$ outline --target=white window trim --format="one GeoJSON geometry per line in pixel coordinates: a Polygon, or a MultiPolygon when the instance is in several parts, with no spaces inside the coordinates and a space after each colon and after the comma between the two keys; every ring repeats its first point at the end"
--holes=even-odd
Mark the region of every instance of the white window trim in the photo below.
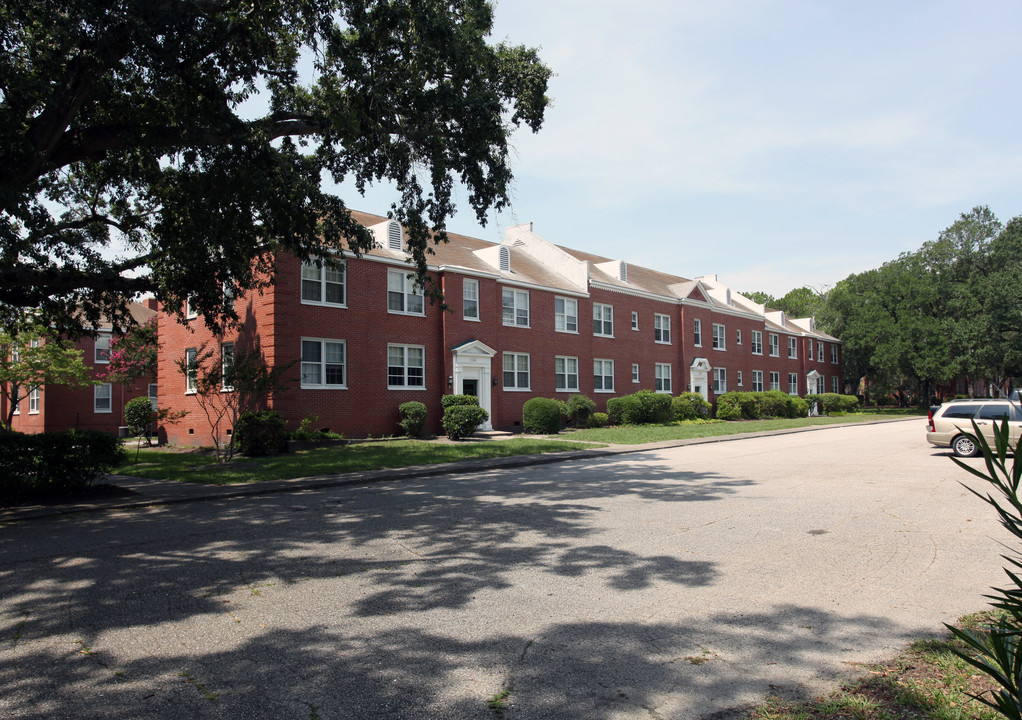
{"type": "Polygon", "coordinates": [[[314,363],[302,360],[302,345],[299,349],[299,381],[301,389],[347,390],[348,370],[347,364],[348,354],[346,341],[342,339],[328,338],[302,337],[299,343],[312,342],[318,342],[320,346],[320,358],[319,362],[321,383],[307,383],[303,380],[302,365],[314,363]],[[343,369],[344,382],[340,384],[326,384],[326,368],[327,364],[325,343],[334,343],[342,345],[344,349],[344,360],[341,364],[343,369]]]}
{"type": "Polygon", "coordinates": [[[394,314],[420,317],[425,316],[425,300],[421,288],[417,288],[415,284],[415,277],[405,271],[401,270],[388,269],[387,292],[387,310],[389,314],[394,314]],[[402,309],[398,310],[390,308],[390,296],[391,292],[397,292],[391,290],[391,277],[395,278],[400,277],[402,285],[401,296],[402,294],[402,309]],[[419,298],[422,307],[422,311],[408,311],[409,304],[408,299],[412,297],[419,298]]]}
{"type": "Polygon", "coordinates": [[[463,278],[463,319],[466,321],[477,322],[481,322],[480,291],[479,280],[468,278],[463,278]],[[475,301],[475,316],[467,314],[467,303],[470,299],[475,301]],[[474,298],[469,298],[469,288],[474,287],[474,298]]]}
{"type": "Polygon", "coordinates": [[[666,394],[672,394],[673,390],[673,386],[672,367],[670,363],[654,363],[654,374],[655,382],[654,387],[658,384],[662,385],[660,389],[655,389],[655,393],[666,394]],[[662,372],[666,368],[666,373],[662,372]],[[667,387],[665,385],[665,380],[667,387]]]}
{"type": "Polygon", "coordinates": [[[555,296],[554,301],[554,328],[556,332],[572,334],[578,334],[578,303],[577,299],[560,296],[555,296]],[[564,313],[557,313],[557,305],[558,301],[563,302],[564,313]],[[570,317],[573,321],[574,325],[574,329],[568,328],[568,321],[570,317]],[[574,313],[569,313],[568,309],[569,303],[572,303],[574,307],[574,313]],[[558,328],[558,318],[563,319],[563,327],[558,328]]]}
{"type": "Polygon", "coordinates": [[[593,303],[593,320],[594,326],[593,335],[597,337],[603,337],[614,338],[614,333],[613,306],[605,303],[593,303]],[[598,308],[601,309],[601,316],[605,312],[609,313],[610,334],[602,332],[602,326],[608,322],[608,319],[602,317],[598,320],[596,316],[598,308]],[[597,322],[601,324],[601,332],[596,332],[595,326],[597,322]]]}
{"type": "Polygon", "coordinates": [[[197,318],[198,314],[197,308],[194,306],[192,297],[190,296],[186,299],[185,306],[185,319],[189,320],[197,318]]]}
{"type": "Polygon", "coordinates": [[[788,394],[794,396],[798,396],[798,373],[788,373],[789,389],[788,394]]]}
{"type": "Polygon", "coordinates": [[[531,327],[530,293],[527,291],[503,286],[501,294],[501,314],[503,326],[510,327],[524,328],[527,329],[531,327]],[[505,293],[511,293],[512,302],[511,307],[512,315],[511,322],[508,322],[504,315],[504,311],[505,307],[504,298],[505,293]],[[517,324],[518,314],[520,309],[524,309],[525,324],[517,324]],[[524,297],[524,308],[519,308],[519,296],[524,297]]]}
{"type": "Polygon", "coordinates": [[[736,329],[736,345],[742,345],[742,330],[740,329],[736,329]]]}
{"type": "Polygon", "coordinates": [[[425,346],[420,345],[396,343],[391,343],[387,345],[387,362],[386,366],[388,390],[414,391],[426,391],[426,355],[425,346]],[[392,348],[397,348],[399,347],[403,349],[403,362],[405,385],[390,385],[390,352],[392,348]],[[422,385],[412,385],[408,384],[408,371],[409,367],[415,367],[408,364],[408,349],[418,349],[422,351],[422,385]]]}
{"type": "Polygon", "coordinates": [[[197,348],[187,348],[185,352],[185,371],[186,389],[185,394],[193,395],[197,393],[197,380],[198,368],[192,369],[189,367],[197,358],[197,348]]]}
{"type": "Polygon", "coordinates": [[[234,388],[233,384],[229,385],[225,383],[227,372],[226,355],[225,351],[229,346],[230,350],[231,362],[233,366],[235,356],[234,353],[235,349],[234,342],[226,342],[221,344],[221,392],[233,392],[235,388],[234,388]]]}
{"type": "Polygon", "coordinates": [[[640,366],[639,363],[632,363],[632,383],[640,383],[640,374],[639,370],[640,366]]]}
{"type": "Polygon", "coordinates": [[[148,383],[147,388],[147,395],[150,400],[152,407],[155,412],[158,408],[158,383],[148,383]]]}
{"type": "Polygon", "coordinates": [[[713,368],[712,385],[714,395],[721,395],[727,392],[727,385],[726,368],[713,368]],[[722,380],[718,385],[718,373],[722,380]]]}
{"type": "Polygon", "coordinates": [[[316,262],[302,263],[301,267],[299,295],[301,304],[308,305],[343,308],[347,308],[347,299],[348,295],[346,262],[342,260],[321,260],[317,267],[316,262]],[[325,276],[328,265],[340,271],[343,279],[341,283],[344,299],[342,303],[331,302],[326,299],[327,295],[326,290],[327,282],[325,276]],[[305,282],[313,282],[313,280],[304,278],[304,270],[308,267],[318,269],[318,277],[320,300],[312,300],[304,298],[303,288],[305,282]]]}
{"type": "Polygon", "coordinates": [[[693,341],[694,347],[702,347],[702,328],[700,319],[697,318],[693,320],[693,341]]]}
{"type": "Polygon", "coordinates": [[[712,349],[719,351],[726,351],[726,327],[724,324],[714,323],[712,325],[712,349]]]}
{"type": "Polygon", "coordinates": [[[30,388],[28,397],[29,403],[29,415],[37,415],[40,411],[40,388],[37,384],[30,388]]]}
{"type": "Polygon", "coordinates": [[[100,331],[95,340],[94,345],[94,355],[93,360],[94,364],[109,364],[112,338],[112,332],[100,331]],[[100,359],[99,354],[101,349],[105,349],[106,353],[106,359],[100,359]],[[105,348],[101,348],[100,341],[105,339],[105,348]]]}
{"type": "Polygon", "coordinates": [[[780,390],[780,371],[769,371],[769,390],[780,390]]]}
{"type": "Polygon", "coordinates": [[[743,371],[739,370],[736,371],[737,377],[736,376],[737,387],[744,387],[743,378],[743,371]]]}
{"type": "Polygon", "coordinates": [[[771,357],[780,357],[779,344],[779,336],[775,333],[770,333],[768,339],[769,345],[768,343],[769,355],[771,357]]]}
{"type": "Polygon", "coordinates": [[[555,380],[555,392],[561,393],[566,392],[571,392],[575,393],[579,392],[579,366],[578,357],[574,356],[555,356],[554,361],[555,366],[554,370],[555,380]],[[556,387],[557,375],[563,375],[565,378],[565,387],[561,388],[556,387]],[[558,361],[564,361],[564,373],[557,373],[557,365],[558,361]],[[574,361],[574,373],[569,373],[568,368],[569,361],[574,361]],[[573,375],[574,377],[574,386],[569,386],[568,383],[573,375]]]}
{"type": "Polygon", "coordinates": [[[759,370],[752,370],[752,392],[763,392],[765,387],[764,382],[763,371],[759,370]]]}
{"type": "Polygon", "coordinates": [[[788,337],[788,359],[797,359],[798,355],[797,348],[797,339],[793,337],[788,337]]]}
{"type": "Polygon", "coordinates": [[[832,343],[830,347],[831,349],[831,364],[838,364],[838,353],[836,344],[832,343]]]}
{"type": "Polygon", "coordinates": [[[634,331],[639,331],[639,315],[638,311],[631,311],[631,329],[634,331]]]}
{"type": "Polygon", "coordinates": [[[751,351],[753,355],[763,355],[763,344],[762,331],[753,330],[751,337],[751,351]]]}
{"type": "Polygon", "coordinates": [[[594,393],[612,393],[616,392],[615,373],[615,364],[613,359],[599,358],[594,358],[594,393]],[[595,377],[602,377],[604,380],[609,377],[611,387],[599,389],[595,387],[595,377]],[[596,374],[596,363],[602,363],[604,371],[606,370],[606,364],[610,364],[610,372],[609,376],[603,372],[596,374]]]}
{"type": "Polygon", "coordinates": [[[531,357],[529,353],[512,352],[505,352],[502,354],[501,375],[502,386],[503,390],[510,392],[531,392],[531,357]],[[517,376],[520,371],[516,368],[518,364],[517,359],[525,356],[527,367],[526,371],[528,382],[524,388],[517,385],[517,376]],[[504,363],[508,357],[514,357],[514,370],[512,372],[515,378],[515,385],[506,385],[505,375],[508,371],[504,369],[504,363]]]}
{"type": "Polygon", "coordinates": [[[671,330],[670,315],[658,314],[654,314],[654,343],[659,344],[671,345],[671,330]],[[657,331],[660,333],[661,339],[656,338],[657,331]],[[656,327],[659,319],[660,327],[656,327]],[[666,334],[666,340],[663,339],[666,334]]]}
{"type": "Polygon", "coordinates": [[[113,400],[112,383],[103,383],[98,385],[94,386],[94,414],[110,414],[113,410],[113,400]],[[101,409],[96,405],[99,398],[99,392],[101,388],[107,388],[109,392],[108,396],[109,402],[109,407],[106,409],[101,409]]]}

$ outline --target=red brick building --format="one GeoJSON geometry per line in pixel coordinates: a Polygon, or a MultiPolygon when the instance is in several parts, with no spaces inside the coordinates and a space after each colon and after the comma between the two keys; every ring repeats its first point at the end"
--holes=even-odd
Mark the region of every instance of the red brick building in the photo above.
{"type": "Polygon", "coordinates": [[[171,443],[208,443],[209,426],[177,361],[202,348],[259,346],[269,365],[292,363],[288,390],[271,398],[266,406],[279,412],[293,429],[305,416],[319,416],[318,425],[350,437],[397,434],[400,403],[416,399],[428,406],[430,430],[439,429],[441,395],[452,393],[476,394],[490,416],[489,428],[520,430],[524,401],[537,396],[567,399],[572,393],[584,393],[604,411],[607,399],[645,389],[674,394],[692,389],[710,400],[726,390],[778,389],[797,394],[840,389],[840,342],[816,330],[809,319],[792,320],[718,284],[715,276],[687,279],[549,243],[526,224],[509,229],[502,244],[451,234],[448,244],[437,246],[430,269],[443,291],[448,311],[424,299],[412,282],[401,226],[382,217],[356,212],[356,218],[375,233],[378,246],[360,258],[340,255],[317,267],[288,256],[278,257],[276,283],[264,292],[239,299],[244,331],[214,338],[198,316],[181,323],[172,314],[160,313],[159,403],[165,409],[190,411],[184,419],[163,429],[171,443]]]}
{"type": "MultiPolygon", "coordinates": [[[[15,431],[30,433],[58,431],[70,429],[100,430],[118,434],[118,428],[125,424],[123,415],[125,403],[136,397],[147,396],[155,402],[157,391],[154,378],[145,378],[130,386],[117,383],[101,382],[95,385],[78,388],[50,384],[33,389],[28,398],[21,400],[12,420],[12,427],[15,431]]],[[[73,345],[83,353],[83,361],[90,370],[90,378],[101,381],[108,370],[111,340],[114,336],[110,325],[106,323],[99,326],[97,337],[87,337],[77,340],[73,345]]],[[[141,325],[156,315],[156,300],[150,300],[146,304],[130,303],[129,307],[132,317],[141,325]]],[[[6,416],[6,408],[0,408],[0,413],[6,416]]]]}

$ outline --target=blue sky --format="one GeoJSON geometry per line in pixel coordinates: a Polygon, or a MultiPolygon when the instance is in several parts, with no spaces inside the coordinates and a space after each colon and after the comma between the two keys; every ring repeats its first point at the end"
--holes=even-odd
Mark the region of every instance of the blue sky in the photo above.
{"type": "MultiPolygon", "coordinates": [[[[553,103],[540,134],[516,133],[514,207],[480,227],[465,203],[449,230],[498,242],[507,227],[532,220],[536,232],[552,242],[690,277],[716,273],[721,281],[740,291],[764,290],[778,296],[801,284],[821,288],[919,247],[975,205],[988,204],[1003,221],[1022,213],[1022,130],[1018,70],[1022,65],[1022,2],[859,2],[608,0],[504,0],[497,5],[494,38],[540,47],[541,57],[555,72],[548,91],[553,103]]],[[[385,214],[393,195],[388,188],[375,188],[364,199],[345,191],[349,206],[385,214]]]]}

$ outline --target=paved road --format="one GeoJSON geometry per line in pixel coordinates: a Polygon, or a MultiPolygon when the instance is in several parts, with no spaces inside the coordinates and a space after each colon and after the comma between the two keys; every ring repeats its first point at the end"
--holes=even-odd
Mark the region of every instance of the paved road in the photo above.
{"type": "Polygon", "coordinates": [[[923,441],[922,421],[854,426],[542,466],[40,520],[0,527],[0,718],[496,718],[487,702],[508,690],[503,719],[723,718],[770,693],[791,697],[823,691],[860,663],[887,657],[915,637],[983,606],[982,593],[1001,578],[997,541],[1006,538],[985,506],[958,485],[969,477],[923,441]]]}

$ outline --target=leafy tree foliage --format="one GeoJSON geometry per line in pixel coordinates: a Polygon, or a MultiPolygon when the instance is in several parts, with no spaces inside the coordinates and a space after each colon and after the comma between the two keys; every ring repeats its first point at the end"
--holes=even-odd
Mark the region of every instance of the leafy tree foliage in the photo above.
{"type": "Polygon", "coordinates": [[[110,352],[108,370],[103,378],[109,382],[131,384],[140,378],[155,377],[157,370],[158,349],[157,320],[153,317],[143,324],[134,326],[123,335],[115,336],[110,340],[110,352]]]}
{"type": "Polygon", "coordinates": [[[1018,280],[1022,275],[1022,218],[1013,219],[1004,227],[987,207],[976,207],[915,252],[907,253],[875,270],[849,276],[831,289],[818,315],[822,327],[842,340],[845,379],[854,382],[865,375],[882,393],[895,389],[908,379],[917,385],[921,396],[927,397],[933,384],[946,382],[960,375],[999,381],[1022,375],[1022,289],[1018,280]]]}
{"type": "Polygon", "coordinates": [[[24,333],[16,337],[0,330],[0,396],[5,402],[6,416],[0,419],[0,431],[10,429],[15,411],[21,401],[27,399],[33,387],[55,384],[79,387],[95,384],[89,375],[89,370],[83,361],[83,352],[67,341],[55,338],[48,329],[36,323],[26,327],[24,333]]]}
{"type": "Polygon", "coordinates": [[[408,228],[408,246],[422,278],[431,242],[444,240],[445,221],[455,210],[452,191],[460,182],[479,221],[509,203],[509,135],[521,124],[538,131],[543,121],[549,72],[531,47],[488,43],[493,9],[487,0],[260,0],[81,0],[72,3],[18,2],[0,6],[0,324],[11,330],[24,318],[23,308],[38,308],[44,321],[66,335],[96,326],[102,313],[120,330],[131,325],[124,302],[138,293],[153,293],[169,307],[181,307],[189,298],[213,330],[237,319],[224,287],[239,293],[271,282],[275,253],[288,250],[305,259],[327,247],[361,251],[372,245],[370,233],[353,221],[343,199],[323,189],[322,180],[352,181],[360,191],[376,181],[394,181],[398,194],[390,213],[408,228]]]}

